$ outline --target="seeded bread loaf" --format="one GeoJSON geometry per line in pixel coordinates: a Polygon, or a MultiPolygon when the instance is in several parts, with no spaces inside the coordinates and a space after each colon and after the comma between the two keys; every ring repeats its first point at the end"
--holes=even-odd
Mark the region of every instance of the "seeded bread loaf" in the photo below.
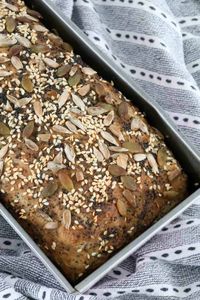
{"type": "Polygon", "coordinates": [[[148,124],[141,112],[110,84],[98,76],[95,71],[82,63],[81,58],[73,53],[71,46],[45,28],[40,21],[42,17],[39,13],[28,9],[21,0],[0,1],[0,79],[1,83],[0,104],[0,144],[1,200],[44,251],[61,270],[72,283],[76,282],[106,261],[112,254],[132,240],[172,207],[185,198],[187,193],[187,179],[179,164],[165,145],[162,134],[148,124]]]}

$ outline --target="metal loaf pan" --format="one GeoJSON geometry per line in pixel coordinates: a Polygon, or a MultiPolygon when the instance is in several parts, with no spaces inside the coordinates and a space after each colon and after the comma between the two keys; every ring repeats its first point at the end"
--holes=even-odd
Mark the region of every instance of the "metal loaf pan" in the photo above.
{"type": "Polygon", "coordinates": [[[2,204],[0,204],[0,212],[8,222],[39,258],[60,283],[67,292],[84,292],[93,285],[114,267],[116,266],[145,243],[164,226],[171,221],[187,208],[191,203],[200,198],[200,189],[195,188],[194,183],[200,181],[200,153],[193,149],[164,112],[158,104],[157,104],[145,93],[120,69],[105,55],[93,45],[77,26],[64,16],[49,0],[33,0],[31,1],[26,1],[28,5],[38,10],[44,17],[45,24],[51,29],[56,29],[62,38],[73,46],[76,53],[80,54],[83,60],[96,70],[103,78],[114,82],[115,86],[128,98],[133,100],[134,105],[138,106],[141,111],[145,113],[150,124],[159,129],[166,137],[165,141],[178,159],[188,175],[191,183],[191,187],[190,196],[177,206],[138,237],[113,256],[105,263],[76,285],[72,286],[69,282],[35,243],[32,239],[23,229],[2,204]]]}

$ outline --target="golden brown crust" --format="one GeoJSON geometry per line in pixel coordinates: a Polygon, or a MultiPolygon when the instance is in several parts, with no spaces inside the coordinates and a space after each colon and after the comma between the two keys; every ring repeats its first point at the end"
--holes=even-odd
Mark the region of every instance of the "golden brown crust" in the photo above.
{"type": "Polygon", "coordinates": [[[111,255],[135,237],[162,215],[184,198],[187,192],[187,179],[180,166],[166,146],[160,133],[152,127],[148,125],[143,115],[119,92],[110,84],[98,76],[95,71],[83,64],[79,56],[73,54],[71,47],[46,29],[40,22],[40,14],[27,9],[21,0],[1,3],[0,36],[0,78],[1,82],[0,127],[0,159],[2,201],[13,213],[46,253],[60,268],[72,282],[76,282],[103,263],[111,255]]]}

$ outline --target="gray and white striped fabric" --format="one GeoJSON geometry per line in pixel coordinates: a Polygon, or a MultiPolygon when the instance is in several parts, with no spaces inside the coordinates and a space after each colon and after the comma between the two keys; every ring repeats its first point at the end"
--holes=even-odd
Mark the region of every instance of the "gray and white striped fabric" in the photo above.
{"type": "MultiPolygon", "coordinates": [[[[90,39],[118,65],[137,82],[137,84],[155,99],[165,110],[176,123],[185,135],[196,148],[200,150],[200,1],[196,0],[78,0],[52,0],[56,5],[81,28],[90,39]]],[[[86,293],[82,295],[77,294],[69,295],[63,291],[59,285],[40,262],[0,216],[0,299],[40,299],[63,300],[68,299],[81,300],[88,299],[99,300],[103,299],[170,300],[180,299],[189,300],[200,300],[200,200],[188,209],[177,219],[159,233],[137,252],[130,257],[86,293]]]]}

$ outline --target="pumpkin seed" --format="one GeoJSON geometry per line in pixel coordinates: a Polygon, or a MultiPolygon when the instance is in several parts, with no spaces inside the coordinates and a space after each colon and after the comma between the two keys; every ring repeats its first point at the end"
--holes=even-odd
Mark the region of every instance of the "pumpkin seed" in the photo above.
{"type": "Polygon", "coordinates": [[[28,40],[30,39],[28,39],[23,36],[17,35],[16,38],[19,43],[26,48],[31,48],[32,45],[30,41],[28,40]]]}
{"type": "Polygon", "coordinates": [[[13,33],[16,27],[16,23],[14,18],[10,16],[9,15],[6,19],[6,24],[5,24],[7,32],[12,33],[13,33]]]}
{"type": "Polygon", "coordinates": [[[46,187],[44,187],[41,193],[41,196],[45,198],[48,197],[53,196],[57,190],[58,188],[58,183],[56,182],[49,182],[46,187]]]}
{"type": "Polygon", "coordinates": [[[128,107],[129,107],[128,103],[127,103],[123,101],[123,103],[122,101],[118,107],[118,113],[121,119],[123,120],[127,120],[128,118],[128,107]]]}
{"type": "Polygon", "coordinates": [[[140,117],[136,116],[132,119],[131,124],[131,129],[135,131],[139,130],[139,129],[143,132],[147,134],[149,134],[149,132],[148,128],[146,124],[140,117]]]}
{"type": "Polygon", "coordinates": [[[39,19],[42,19],[43,18],[41,14],[37,11],[27,8],[27,13],[30,15],[39,19]]]}
{"type": "Polygon", "coordinates": [[[163,194],[164,198],[169,199],[173,199],[177,197],[178,196],[178,192],[177,192],[173,190],[168,190],[170,191],[164,191],[163,194]]]}
{"type": "Polygon", "coordinates": [[[159,166],[163,168],[164,166],[167,162],[167,160],[169,156],[167,152],[167,149],[166,148],[162,148],[158,150],[157,157],[157,161],[159,165],[159,166]]]}
{"type": "Polygon", "coordinates": [[[98,142],[99,148],[99,149],[103,155],[105,159],[109,159],[110,157],[110,152],[107,146],[104,142],[100,141],[98,142]]]}
{"type": "Polygon", "coordinates": [[[35,126],[34,121],[30,121],[25,127],[22,134],[24,138],[29,138],[32,134],[34,130],[34,124],[35,126]]]}
{"type": "Polygon", "coordinates": [[[64,151],[66,156],[68,160],[74,164],[75,162],[75,156],[76,156],[74,151],[70,146],[66,144],[64,148],[64,151]]]}
{"type": "Polygon", "coordinates": [[[42,53],[44,54],[50,51],[50,49],[47,45],[41,44],[35,44],[37,45],[32,45],[31,50],[33,52],[39,54],[37,53],[42,53]]]}
{"type": "Polygon", "coordinates": [[[82,70],[83,73],[90,76],[94,75],[98,72],[95,71],[91,68],[87,67],[83,67],[82,70]]]}
{"type": "Polygon", "coordinates": [[[66,229],[69,229],[71,224],[71,211],[69,210],[64,210],[63,215],[63,221],[62,219],[63,224],[66,229]]]}
{"type": "Polygon", "coordinates": [[[44,142],[48,142],[50,140],[51,136],[51,135],[47,133],[48,134],[38,134],[38,137],[40,141],[44,142]]]}
{"type": "Polygon", "coordinates": [[[74,117],[69,117],[69,119],[71,122],[72,123],[80,129],[85,132],[85,128],[81,121],[78,119],[74,117]]]}
{"type": "Polygon", "coordinates": [[[65,88],[63,92],[58,99],[58,105],[59,109],[64,105],[69,98],[70,94],[69,93],[70,89],[69,88],[65,88]]]}
{"type": "Polygon", "coordinates": [[[39,24],[34,24],[33,26],[33,30],[37,31],[38,32],[48,32],[48,29],[43,26],[39,24]]]}
{"type": "Polygon", "coordinates": [[[59,64],[55,61],[51,59],[46,57],[47,58],[43,58],[44,63],[48,66],[55,69],[59,67],[59,64]]]}
{"type": "Polygon", "coordinates": [[[24,75],[22,78],[22,79],[21,83],[24,90],[29,93],[33,92],[34,87],[32,82],[30,78],[29,79],[28,75],[24,75]]]}
{"type": "Polygon", "coordinates": [[[123,154],[118,155],[117,160],[117,165],[122,168],[126,170],[127,166],[128,159],[128,155],[121,153],[123,154]]]}
{"type": "Polygon", "coordinates": [[[58,228],[58,222],[49,222],[44,225],[44,229],[53,230],[58,228]]]}
{"type": "Polygon", "coordinates": [[[13,72],[12,71],[0,70],[0,77],[7,77],[13,74],[13,72]]]}
{"type": "Polygon", "coordinates": [[[128,150],[129,149],[118,146],[110,146],[109,149],[110,150],[114,152],[120,152],[118,153],[124,152],[128,152],[128,150]]]}
{"type": "Polygon", "coordinates": [[[13,46],[9,49],[8,56],[9,57],[11,58],[12,56],[16,56],[20,54],[20,53],[23,49],[24,48],[20,45],[15,45],[13,46]]]}
{"type": "Polygon", "coordinates": [[[69,121],[68,120],[65,124],[70,131],[73,132],[77,132],[77,130],[76,126],[69,121]]]}
{"type": "Polygon", "coordinates": [[[126,189],[125,189],[122,194],[123,194],[123,195],[129,203],[131,205],[135,207],[136,206],[135,203],[134,195],[133,194],[130,190],[126,189]]]}
{"type": "Polygon", "coordinates": [[[104,125],[106,126],[110,126],[113,121],[115,116],[114,111],[110,111],[107,115],[104,120],[104,125]]]}
{"type": "Polygon", "coordinates": [[[40,101],[35,101],[33,104],[34,111],[35,113],[38,117],[38,118],[42,118],[43,114],[43,111],[42,106],[40,101]]]}
{"type": "Polygon", "coordinates": [[[104,158],[100,151],[95,147],[93,147],[93,151],[95,156],[99,162],[101,162],[105,159],[104,158]]]}
{"type": "Polygon", "coordinates": [[[97,106],[91,106],[93,107],[88,107],[87,110],[88,114],[94,116],[98,116],[103,114],[107,112],[107,110],[101,107],[97,106]]]}
{"type": "Polygon", "coordinates": [[[109,129],[114,135],[118,137],[119,141],[124,141],[124,137],[121,131],[121,128],[119,124],[115,123],[114,123],[110,125],[109,129]]]}
{"type": "Polygon", "coordinates": [[[4,163],[1,159],[0,164],[0,178],[3,173],[4,163]]]}
{"type": "Polygon", "coordinates": [[[154,157],[151,153],[148,153],[147,155],[147,159],[152,169],[153,173],[157,174],[158,172],[159,174],[158,165],[154,157]]]}
{"type": "Polygon", "coordinates": [[[102,102],[99,102],[98,105],[99,106],[103,108],[108,111],[110,111],[114,110],[114,106],[110,104],[102,102]]]}
{"type": "Polygon", "coordinates": [[[81,170],[77,170],[79,171],[76,171],[76,178],[77,182],[79,182],[83,180],[84,180],[84,176],[82,171],[81,170]]]}
{"type": "Polygon", "coordinates": [[[16,56],[12,56],[11,58],[11,62],[14,67],[18,70],[23,69],[23,65],[20,59],[16,56]]]}
{"type": "Polygon", "coordinates": [[[17,21],[21,23],[25,23],[32,24],[33,22],[34,21],[30,19],[30,17],[23,15],[24,16],[19,16],[17,17],[17,21]]]}
{"type": "Polygon", "coordinates": [[[109,133],[105,131],[101,131],[100,133],[103,138],[112,144],[116,145],[114,146],[119,146],[118,142],[117,142],[113,136],[109,133]]]}
{"type": "Polygon", "coordinates": [[[4,159],[4,157],[7,153],[9,148],[8,144],[4,146],[0,149],[0,161],[3,157],[4,159]]]}
{"type": "Polygon", "coordinates": [[[137,188],[135,180],[132,176],[127,175],[125,176],[121,176],[121,180],[123,184],[123,186],[127,189],[132,190],[130,191],[135,191],[137,188]]]}
{"type": "Polygon", "coordinates": [[[9,127],[2,122],[0,120],[0,135],[1,135],[5,136],[10,134],[10,130],[9,127]]]}
{"type": "Polygon", "coordinates": [[[18,12],[19,10],[20,9],[16,6],[12,4],[6,2],[4,3],[5,7],[14,12],[18,12]]]}
{"type": "Polygon", "coordinates": [[[136,154],[133,156],[135,161],[139,162],[145,160],[146,159],[146,155],[141,153],[137,154],[136,154]]]}
{"type": "Polygon", "coordinates": [[[68,174],[68,171],[65,169],[63,169],[58,172],[58,177],[62,186],[69,192],[74,189],[73,181],[71,179],[68,174]]]}
{"type": "Polygon", "coordinates": [[[95,83],[94,88],[95,91],[99,97],[105,96],[106,94],[105,88],[103,84],[99,83],[95,83]]]}
{"type": "Polygon", "coordinates": [[[60,66],[57,71],[57,73],[56,73],[58,77],[62,77],[68,74],[70,70],[70,65],[62,65],[64,66],[60,66]]]}
{"type": "Polygon", "coordinates": [[[76,105],[83,111],[85,111],[85,105],[83,101],[82,102],[81,98],[74,94],[72,94],[72,99],[75,104],[76,105]]]}
{"type": "Polygon", "coordinates": [[[16,44],[17,42],[17,40],[13,37],[14,38],[6,37],[8,36],[4,34],[0,34],[0,48],[3,48],[12,46],[16,44]]]}
{"type": "Polygon", "coordinates": [[[126,170],[123,168],[117,165],[109,165],[108,168],[108,170],[111,175],[119,177],[120,176],[126,175],[126,170]]]}
{"type": "Polygon", "coordinates": [[[143,152],[143,150],[140,144],[136,142],[128,141],[127,141],[123,143],[123,147],[128,149],[129,152],[134,153],[139,153],[143,152]]]}
{"type": "Polygon", "coordinates": [[[70,77],[69,76],[68,83],[71,87],[74,86],[78,85],[81,80],[82,76],[80,72],[77,71],[75,75],[70,77]]]}
{"type": "Polygon", "coordinates": [[[121,216],[126,217],[127,213],[127,204],[123,200],[119,198],[117,201],[116,205],[119,213],[121,216]]]}
{"type": "Polygon", "coordinates": [[[71,134],[71,133],[68,129],[63,126],[59,125],[54,125],[52,128],[52,130],[58,133],[63,134],[71,134]]]}
{"type": "Polygon", "coordinates": [[[31,140],[27,138],[23,139],[25,140],[25,145],[31,150],[37,152],[39,149],[38,145],[34,142],[31,140]]]}
{"type": "Polygon", "coordinates": [[[78,94],[81,96],[85,96],[89,93],[90,89],[90,84],[87,84],[78,89],[78,94]]]}

